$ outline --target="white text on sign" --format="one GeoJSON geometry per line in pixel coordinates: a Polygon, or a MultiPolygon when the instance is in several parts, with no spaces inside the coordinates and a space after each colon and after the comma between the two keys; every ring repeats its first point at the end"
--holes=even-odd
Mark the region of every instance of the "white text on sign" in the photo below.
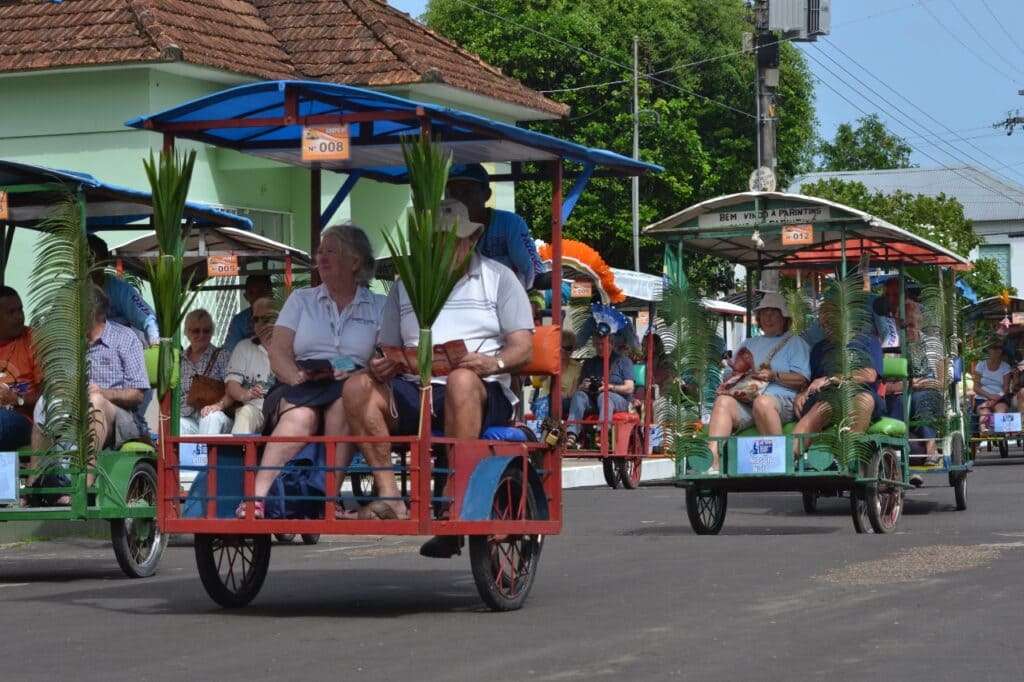
{"type": "Polygon", "coordinates": [[[239,275],[239,271],[238,256],[231,254],[223,255],[210,255],[207,259],[207,272],[209,277],[235,277],[239,275]]]}
{"type": "Polygon", "coordinates": [[[10,220],[10,215],[8,193],[0,190],[0,220],[10,220]]]}
{"type": "Polygon", "coordinates": [[[782,229],[782,243],[784,246],[797,245],[808,245],[813,244],[814,234],[813,224],[801,224],[799,225],[785,225],[782,229]]]}
{"type": "Polygon", "coordinates": [[[350,158],[350,137],[348,125],[338,126],[309,126],[303,128],[301,147],[301,157],[303,161],[321,161],[346,160],[350,158]]]}

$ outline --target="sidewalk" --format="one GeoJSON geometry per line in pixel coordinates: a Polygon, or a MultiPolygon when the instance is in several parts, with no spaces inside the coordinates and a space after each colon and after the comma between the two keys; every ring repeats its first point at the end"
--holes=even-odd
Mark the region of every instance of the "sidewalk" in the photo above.
{"type": "MultiPolygon", "coordinates": [[[[601,460],[564,458],[562,471],[563,489],[568,489],[607,485],[604,478],[601,460]]],[[[675,473],[674,460],[665,458],[644,459],[641,471],[641,481],[648,481],[669,479],[673,477],[675,473]]]]}

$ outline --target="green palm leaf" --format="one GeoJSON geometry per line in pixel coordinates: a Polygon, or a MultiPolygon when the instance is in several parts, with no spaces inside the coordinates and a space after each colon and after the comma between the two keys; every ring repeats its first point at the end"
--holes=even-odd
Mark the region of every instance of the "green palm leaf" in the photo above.
{"type": "Polygon", "coordinates": [[[36,312],[32,324],[35,350],[43,374],[42,393],[47,397],[42,429],[53,441],[77,444],[72,460],[81,471],[96,454],[89,427],[91,413],[87,390],[89,369],[86,340],[91,321],[89,295],[91,263],[86,237],[84,204],[68,194],[58,202],[54,212],[38,226],[43,235],[36,246],[35,264],[29,280],[31,305],[36,312]]]}

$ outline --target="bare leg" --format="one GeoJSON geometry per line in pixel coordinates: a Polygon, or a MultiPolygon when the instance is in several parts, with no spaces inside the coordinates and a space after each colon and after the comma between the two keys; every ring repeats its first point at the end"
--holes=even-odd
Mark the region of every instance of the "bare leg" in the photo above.
{"type": "MultiPolygon", "coordinates": [[[[350,434],[350,430],[346,414],[343,400],[340,398],[329,406],[324,415],[324,435],[329,436],[346,436],[350,434]]],[[[352,447],[350,443],[338,443],[335,451],[337,467],[347,467],[350,463],[352,456],[352,447]]],[[[344,471],[336,481],[339,492],[344,479],[344,471]]]]}
{"type": "Polygon", "coordinates": [[[831,415],[831,406],[825,401],[815,403],[807,413],[802,416],[793,429],[794,443],[794,457],[799,458],[802,452],[803,446],[807,444],[805,440],[797,437],[803,435],[820,433],[829,422],[831,415]]]}
{"type": "Polygon", "coordinates": [[[464,369],[457,369],[448,376],[445,397],[445,432],[447,436],[468,439],[475,439],[479,437],[483,420],[483,411],[486,398],[486,391],[482,380],[474,372],[464,369]]]}
{"type": "MultiPolygon", "coordinates": [[[[99,393],[91,393],[90,398],[90,405],[92,414],[90,425],[95,451],[101,450],[110,437],[115,421],[117,407],[99,393]]],[[[93,469],[89,468],[87,476],[87,486],[92,486],[94,481],[93,469]]],[[[95,461],[89,461],[89,466],[93,465],[95,461]]]]}
{"type": "MultiPolygon", "coordinates": [[[[286,401],[281,400],[280,417],[272,435],[276,437],[307,437],[316,432],[319,420],[316,411],[307,407],[295,407],[286,401]]],[[[303,441],[283,443],[271,443],[266,446],[260,463],[261,467],[280,467],[286,463],[306,445],[303,441]]],[[[258,498],[265,497],[280,470],[259,468],[256,475],[254,496],[258,498]]]]}
{"type": "Polygon", "coordinates": [[[773,397],[766,395],[759,395],[755,399],[752,405],[752,410],[754,421],[758,431],[762,435],[781,435],[782,431],[782,426],[781,417],[778,410],[778,404],[773,397]]]}
{"type": "MultiPolygon", "coordinates": [[[[732,432],[739,418],[738,403],[732,396],[721,395],[716,398],[713,406],[708,427],[708,434],[711,439],[728,437],[732,432]]],[[[709,448],[713,456],[712,468],[717,468],[719,463],[718,440],[709,440],[709,448]]]]}
{"type": "MultiPolygon", "coordinates": [[[[346,382],[343,395],[343,401],[349,427],[354,435],[361,436],[386,437],[390,434],[389,423],[390,405],[386,387],[365,373],[351,376],[346,382]]],[[[400,492],[393,471],[387,468],[390,464],[390,444],[378,443],[361,443],[362,453],[370,466],[374,468],[373,474],[379,496],[387,498],[400,498],[400,492]]],[[[404,503],[396,499],[384,501],[394,509],[400,518],[405,518],[409,515],[404,503]]]]}

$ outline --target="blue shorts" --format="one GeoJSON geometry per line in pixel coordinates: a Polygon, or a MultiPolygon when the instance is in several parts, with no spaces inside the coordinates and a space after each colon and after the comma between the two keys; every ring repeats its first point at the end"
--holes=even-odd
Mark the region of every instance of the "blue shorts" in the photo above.
{"type": "MultiPolygon", "coordinates": [[[[390,381],[397,418],[395,428],[391,435],[414,435],[418,433],[419,423],[419,407],[420,391],[418,383],[399,378],[390,381]]],[[[512,420],[513,408],[502,387],[497,381],[483,381],[486,393],[481,434],[490,426],[507,426],[512,420]]],[[[432,391],[432,429],[434,433],[444,433],[444,414],[446,385],[434,383],[432,391]]]]}

